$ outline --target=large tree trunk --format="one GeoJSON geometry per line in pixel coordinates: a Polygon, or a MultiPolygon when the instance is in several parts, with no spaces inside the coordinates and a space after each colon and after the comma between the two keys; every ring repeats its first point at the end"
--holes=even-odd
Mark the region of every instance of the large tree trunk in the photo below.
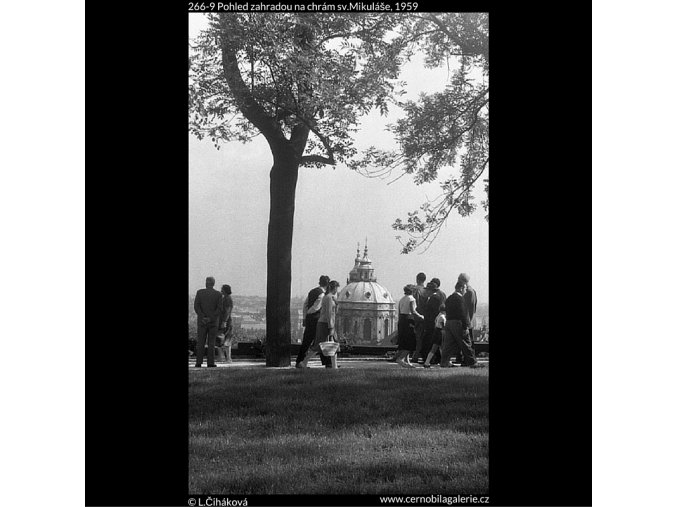
{"type": "Polygon", "coordinates": [[[298,176],[299,160],[291,146],[287,145],[273,150],[274,163],[270,173],[270,208],[267,250],[267,288],[266,311],[266,367],[290,367],[291,338],[290,327],[290,310],[293,224],[295,205],[295,193],[298,176]]]}

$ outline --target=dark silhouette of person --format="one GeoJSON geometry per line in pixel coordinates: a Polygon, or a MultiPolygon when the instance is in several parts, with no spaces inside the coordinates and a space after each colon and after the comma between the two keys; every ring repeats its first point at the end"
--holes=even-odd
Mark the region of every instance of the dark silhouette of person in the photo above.
{"type": "MultiPolygon", "coordinates": [[[[429,296],[430,296],[430,290],[425,287],[424,283],[426,279],[426,273],[421,272],[416,275],[416,286],[413,288],[412,295],[415,299],[417,311],[420,313],[425,306],[429,296]]],[[[411,356],[411,361],[416,364],[422,355],[424,328],[424,320],[416,320],[414,325],[415,345],[415,349],[411,356]]]]}
{"type": "MultiPolygon", "coordinates": [[[[469,277],[465,272],[458,275],[458,281],[466,284],[466,290],[463,296],[468,313],[469,325],[469,340],[471,348],[474,350],[474,346],[473,321],[477,306],[477,295],[475,290],[469,284],[469,277]]],[[[456,362],[463,364],[463,355],[461,351],[456,359],[456,362]]]]}
{"type": "Polygon", "coordinates": [[[221,301],[220,318],[218,329],[219,333],[223,333],[223,341],[220,345],[225,354],[225,361],[228,363],[232,363],[232,357],[231,353],[233,330],[231,314],[233,308],[232,291],[230,285],[224,284],[221,289],[221,293],[223,296],[221,301]]]}
{"type": "Polygon", "coordinates": [[[463,361],[461,366],[475,366],[477,362],[474,356],[474,352],[471,346],[469,335],[469,331],[470,323],[464,297],[466,286],[464,282],[458,281],[455,286],[455,292],[448,297],[445,302],[446,316],[445,330],[446,332],[442,342],[442,349],[440,367],[450,367],[450,358],[453,352],[461,349],[463,356],[463,361]]]}
{"type": "MultiPolygon", "coordinates": [[[[441,282],[439,278],[432,278],[426,287],[429,295],[427,301],[423,304],[422,308],[418,310],[424,317],[423,326],[423,333],[420,352],[421,356],[425,358],[431,350],[433,343],[433,335],[435,331],[436,319],[439,313],[440,306],[445,303],[447,296],[440,288],[441,282]]],[[[439,352],[437,356],[439,360],[439,352]]]]}
{"type": "Polygon", "coordinates": [[[214,289],[215,281],[214,277],[206,277],[206,288],[198,290],[195,297],[194,305],[194,309],[198,317],[198,335],[195,367],[201,367],[204,354],[205,341],[207,344],[207,367],[215,367],[215,344],[218,326],[222,309],[221,302],[223,295],[218,291],[214,289]]]}
{"type": "MultiPolygon", "coordinates": [[[[308,294],[303,304],[303,324],[305,327],[302,342],[296,360],[296,367],[301,367],[300,364],[304,359],[310,347],[315,340],[318,320],[319,320],[322,301],[331,278],[326,275],[322,275],[319,279],[319,286],[312,289],[308,294]]],[[[320,353],[320,358],[324,366],[331,366],[331,359],[320,353]]]]}

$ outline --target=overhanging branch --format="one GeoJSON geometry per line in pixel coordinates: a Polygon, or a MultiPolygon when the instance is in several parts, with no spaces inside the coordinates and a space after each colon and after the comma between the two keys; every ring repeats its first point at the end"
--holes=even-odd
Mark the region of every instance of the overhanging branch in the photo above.
{"type": "Polygon", "coordinates": [[[318,155],[307,155],[301,157],[301,164],[306,163],[321,163],[331,165],[335,165],[336,163],[332,156],[332,159],[318,155]]]}

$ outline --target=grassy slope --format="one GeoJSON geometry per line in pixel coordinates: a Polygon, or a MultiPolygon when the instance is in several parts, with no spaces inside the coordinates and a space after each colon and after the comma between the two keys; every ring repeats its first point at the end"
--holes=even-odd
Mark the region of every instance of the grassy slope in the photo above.
{"type": "Polygon", "coordinates": [[[416,494],[485,493],[488,489],[488,369],[408,370],[394,367],[389,369],[289,370],[220,368],[204,371],[190,371],[190,494],[298,494],[403,493],[416,494]]]}

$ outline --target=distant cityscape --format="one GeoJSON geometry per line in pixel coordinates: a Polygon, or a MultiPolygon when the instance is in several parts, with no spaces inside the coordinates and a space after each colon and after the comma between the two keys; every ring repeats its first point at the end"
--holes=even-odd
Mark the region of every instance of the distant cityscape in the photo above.
{"type": "MultiPolygon", "coordinates": [[[[234,335],[238,342],[256,342],[265,338],[266,324],[266,315],[265,308],[266,296],[243,296],[233,295],[234,306],[232,314],[234,335]]],[[[302,310],[304,299],[300,297],[293,297],[290,302],[291,339],[293,343],[301,343],[303,334],[302,317],[302,310]]],[[[489,324],[489,303],[478,303],[474,328],[488,330],[489,324]]],[[[197,316],[194,310],[194,295],[189,295],[189,339],[195,339],[197,331],[197,316]]]]}

